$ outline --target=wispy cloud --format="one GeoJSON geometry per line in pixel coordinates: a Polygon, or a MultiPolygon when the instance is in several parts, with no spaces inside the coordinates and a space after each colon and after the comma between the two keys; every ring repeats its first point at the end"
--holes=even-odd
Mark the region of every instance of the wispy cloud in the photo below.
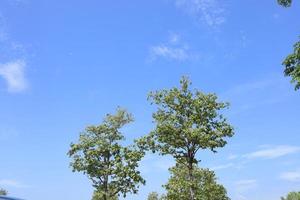
{"type": "Polygon", "coordinates": [[[28,87],[28,83],[26,79],[25,72],[26,62],[23,60],[17,60],[15,61],[9,62],[4,64],[0,64],[0,76],[6,81],[8,89],[9,92],[13,92],[13,93],[25,91],[28,87]]]}
{"type": "Polygon", "coordinates": [[[190,48],[186,43],[181,40],[181,36],[179,34],[171,33],[169,36],[168,41],[159,45],[151,46],[149,51],[150,53],[150,60],[157,60],[158,58],[162,58],[170,60],[179,61],[184,61],[196,59],[199,57],[199,53],[195,52],[192,52],[190,48]]]}
{"type": "Polygon", "coordinates": [[[232,163],[227,163],[229,164],[220,165],[212,167],[210,168],[215,171],[216,170],[220,170],[230,168],[234,166],[234,164],[232,163]]]}
{"type": "Polygon", "coordinates": [[[293,146],[284,145],[280,146],[276,146],[263,149],[262,149],[245,155],[243,156],[249,159],[261,158],[266,159],[272,159],[285,156],[296,153],[300,151],[300,147],[296,146],[293,146]]]}
{"type": "MultiPolygon", "coordinates": [[[[15,93],[21,92],[25,91],[28,87],[28,83],[25,72],[26,68],[26,64],[25,60],[26,56],[26,51],[24,46],[20,43],[11,38],[8,30],[9,30],[6,18],[2,15],[0,9],[0,78],[2,78],[6,81],[8,92],[15,93]]],[[[28,0],[14,0],[9,3],[18,4],[24,3],[28,0]]],[[[2,85],[2,80],[0,80],[0,88],[2,85]]]]}
{"type": "Polygon", "coordinates": [[[148,154],[148,156],[147,154],[141,163],[140,168],[140,169],[143,173],[148,174],[154,172],[162,172],[166,173],[170,167],[174,166],[175,164],[175,162],[173,158],[168,156],[164,156],[154,155],[148,154]]]}
{"type": "Polygon", "coordinates": [[[3,15],[0,13],[0,42],[4,42],[2,41],[6,40],[7,37],[5,29],[5,24],[3,15]]]}
{"type": "Polygon", "coordinates": [[[235,185],[238,191],[240,192],[244,192],[254,188],[257,186],[257,180],[253,179],[247,179],[245,180],[240,180],[235,182],[235,185]]]}
{"type": "Polygon", "coordinates": [[[287,181],[296,182],[300,182],[300,170],[296,170],[298,171],[293,171],[283,172],[280,176],[280,178],[287,181]]]}
{"type": "Polygon", "coordinates": [[[22,5],[28,3],[29,3],[30,0],[10,0],[9,3],[13,4],[11,5],[16,5],[17,6],[22,5]]]}
{"type": "Polygon", "coordinates": [[[235,83],[234,86],[221,94],[222,98],[227,100],[227,101],[231,102],[232,107],[232,111],[230,111],[230,114],[234,115],[246,113],[259,107],[266,106],[274,105],[275,104],[279,104],[289,99],[290,97],[296,94],[291,90],[290,85],[284,78],[281,74],[270,74],[263,78],[244,83],[235,83]]]}
{"type": "Polygon", "coordinates": [[[226,17],[225,16],[226,14],[225,9],[223,5],[221,5],[220,1],[216,0],[176,0],[175,3],[177,7],[183,10],[197,19],[204,23],[210,27],[216,27],[222,24],[226,21],[226,17]]]}
{"type": "Polygon", "coordinates": [[[232,160],[236,159],[237,157],[238,159],[238,155],[234,154],[230,154],[227,158],[227,159],[232,160]]]}
{"type": "Polygon", "coordinates": [[[256,188],[258,184],[256,179],[246,179],[244,180],[239,180],[234,183],[235,193],[235,198],[233,199],[240,200],[248,200],[247,195],[246,196],[247,192],[248,192],[256,188]]]}
{"type": "Polygon", "coordinates": [[[19,181],[14,180],[10,179],[0,179],[0,186],[4,187],[8,187],[21,188],[27,188],[31,186],[29,186],[24,184],[19,182],[19,181]]]}
{"type": "Polygon", "coordinates": [[[155,59],[158,57],[162,57],[167,58],[173,60],[183,61],[187,59],[188,59],[189,55],[188,57],[187,49],[185,48],[176,48],[168,46],[163,44],[164,45],[160,45],[151,47],[150,52],[154,59],[155,59]]]}
{"type": "Polygon", "coordinates": [[[11,127],[3,127],[3,124],[1,128],[0,126],[0,142],[5,142],[6,140],[10,140],[18,136],[19,135],[19,131],[18,131],[15,129],[11,127]]]}
{"type": "Polygon", "coordinates": [[[280,78],[276,75],[277,76],[272,76],[264,78],[265,79],[256,80],[246,83],[237,84],[232,88],[230,90],[226,91],[224,95],[229,96],[233,96],[246,94],[250,92],[259,91],[264,91],[275,86],[280,87],[284,84],[283,80],[280,76],[280,78]]]}

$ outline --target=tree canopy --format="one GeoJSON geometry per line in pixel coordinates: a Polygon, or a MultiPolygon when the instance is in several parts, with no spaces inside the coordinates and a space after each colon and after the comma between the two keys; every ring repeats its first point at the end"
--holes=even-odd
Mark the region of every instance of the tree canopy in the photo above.
{"type": "Polygon", "coordinates": [[[171,176],[167,184],[164,186],[167,192],[165,199],[168,200],[189,200],[190,198],[189,193],[189,189],[192,184],[195,192],[194,200],[228,200],[226,189],[221,185],[217,183],[215,173],[207,169],[198,168],[195,164],[193,172],[193,176],[194,178],[192,183],[185,177],[188,177],[189,173],[187,169],[184,165],[177,163],[175,167],[173,167],[169,170],[171,174],[171,176]]]}
{"type": "Polygon", "coordinates": [[[7,191],[1,188],[0,189],[0,195],[5,196],[7,195],[7,191]]]}
{"type": "Polygon", "coordinates": [[[284,72],[286,76],[290,76],[292,80],[290,81],[293,83],[295,83],[295,88],[296,90],[300,88],[300,41],[298,41],[294,46],[294,50],[292,54],[288,55],[284,61],[283,64],[285,67],[285,68],[284,72]]]}
{"type": "Polygon", "coordinates": [[[286,196],[288,197],[281,197],[281,200],[300,200],[300,192],[291,192],[286,196]]]}
{"type": "MultiPolygon", "coordinates": [[[[220,147],[224,147],[227,143],[225,139],[234,135],[233,128],[227,121],[227,119],[219,112],[228,107],[228,103],[220,102],[215,94],[205,94],[198,90],[190,90],[191,83],[188,78],[184,77],[180,81],[180,88],[175,87],[168,90],[166,89],[149,93],[149,99],[153,103],[157,105],[158,109],[153,115],[156,126],[154,130],[148,135],[137,141],[139,146],[147,150],[158,151],[163,155],[169,154],[173,156],[177,162],[183,163],[189,170],[189,179],[192,183],[193,175],[193,166],[199,161],[196,157],[197,152],[201,149],[209,149],[214,152],[220,147]]],[[[195,199],[193,189],[191,186],[190,191],[191,200],[195,199]]]]}
{"type": "Polygon", "coordinates": [[[156,192],[153,192],[149,193],[149,194],[147,198],[147,200],[160,200],[159,194],[156,192]]]}
{"type": "MultiPolygon", "coordinates": [[[[285,76],[290,76],[291,78],[291,82],[295,84],[295,90],[298,90],[300,87],[300,41],[299,41],[294,44],[294,48],[293,53],[292,53],[286,57],[283,63],[283,64],[285,67],[285,68],[284,72],[285,76]]],[[[292,0],[278,0],[278,3],[283,6],[286,7],[290,7],[292,3],[292,0]]]]}
{"type": "Polygon", "coordinates": [[[85,131],[80,134],[79,142],[76,144],[71,144],[71,148],[67,154],[72,158],[71,166],[74,171],[82,172],[87,175],[92,182],[94,187],[95,187],[94,200],[114,200],[120,194],[125,197],[127,193],[136,193],[140,184],[145,184],[145,180],[141,177],[140,173],[137,169],[138,167],[138,163],[144,155],[144,153],[138,150],[133,146],[123,146],[119,143],[125,139],[120,130],[123,126],[133,121],[133,117],[125,110],[118,108],[115,115],[108,114],[100,125],[94,126],[88,126],[85,131]]]}
{"type": "Polygon", "coordinates": [[[281,5],[285,7],[290,7],[292,3],[292,0],[277,0],[277,2],[281,5]]]}

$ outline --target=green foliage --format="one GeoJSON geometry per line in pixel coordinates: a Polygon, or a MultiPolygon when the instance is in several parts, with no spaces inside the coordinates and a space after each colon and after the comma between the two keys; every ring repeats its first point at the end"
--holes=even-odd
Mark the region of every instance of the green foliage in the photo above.
{"type": "MultiPolygon", "coordinates": [[[[193,176],[192,174],[193,168],[193,164],[197,163],[196,154],[199,149],[209,149],[215,153],[217,148],[226,146],[226,137],[232,137],[234,133],[232,126],[228,124],[226,119],[219,112],[228,107],[228,103],[218,102],[216,94],[205,94],[197,90],[192,91],[188,88],[192,83],[185,77],[183,77],[180,82],[181,86],[179,89],[175,87],[169,90],[163,90],[150,93],[149,98],[152,102],[158,106],[158,110],[153,115],[154,121],[157,123],[155,129],[148,135],[138,140],[137,143],[143,150],[159,151],[163,155],[170,154],[179,162],[184,163],[189,170],[189,179],[192,183],[193,176]]],[[[191,199],[193,199],[193,192],[191,187],[190,189],[191,199]]]]}
{"type": "Polygon", "coordinates": [[[159,194],[156,192],[151,192],[148,196],[147,200],[159,200],[160,198],[159,199],[159,194]]]}
{"type": "Polygon", "coordinates": [[[125,197],[127,193],[137,193],[140,184],[145,184],[145,180],[141,177],[140,173],[137,169],[138,167],[138,163],[144,155],[144,153],[138,150],[133,146],[124,147],[120,143],[125,139],[120,130],[123,126],[133,121],[132,116],[124,110],[118,109],[115,115],[108,114],[104,120],[103,123],[97,126],[88,126],[85,131],[80,134],[79,142],[76,144],[72,144],[68,154],[72,159],[71,166],[74,171],[82,172],[88,176],[91,180],[96,191],[94,197],[103,200],[109,200],[116,199],[116,196],[121,194],[125,197]]]}
{"type": "Polygon", "coordinates": [[[1,188],[0,189],[0,195],[5,196],[7,195],[7,191],[1,188]]]}
{"type": "Polygon", "coordinates": [[[290,7],[292,3],[292,0],[277,0],[279,4],[285,7],[290,7]]]}
{"type": "Polygon", "coordinates": [[[287,196],[286,198],[282,197],[281,196],[281,200],[300,200],[300,192],[290,192],[287,196]]]}
{"type": "MultiPolygon", "coordinates": [[[[291,78],[291,82],[295,84],[295,90],[298,90],[300,87],[300,41],[298,41],[298,42],[294,44],[294,49],[293,53],[287,56],[284,61],[283,64],[285,67],[285,68],[284,72],[285,76],[290,76],[291,78]]],[[[292,3],[292,0],[278,0],[278,3],[283,6],[286,7],[290,7],[292,3]]]]}
{"type": "Polygon", "coordinates": [[[300,41],[298,41],[294,46],[294,51],[292,54],[288,55],[286,59],[284,60],[283,65],[285,66],[285,70],[284,72],[286,76],[290,76],[292,78],[291,82],[296,84],[295,88],[296,90],[300,88],[300,41]]]}
{"type": "Polygon", "coordinates": [[[190,200],[189,192],[190,186],[194,187],[195,196],[194,199],[197,200],[228,200],[226,189],[221,185],[216,182],[216,178],[214,172],[207,169],[203,169],[196,166],[194,166],[193,175],[193,182],[190,182],[187,178],[189,175],[189,173],[185,166],[181,164],[177,164],[176,166],[170,169],[171,176],[167,184],[164,186],[167,192],[166,200],[190,200]]]}
{"type": "Polygon", "coordinates": [[[192,158],[196,163],[195,156],[199,149],[209,149],[216,153],[216,148],[225,146],[227,142],[224,138],[233,136],[233,127],[227,123],[227,121],[219,111],[228,107],[228,103],[218,102],[216,94],[205,94],[197,90],[193,93],[188,87],[192,84],[185,76],[180,80],[181,88],[173,88],[169,90],[163,90],[150,93],[149,98],[152,102],[158,106],[158,111],[153,114],[153,117],[156,123],[156,128],[147,136],[139,140],[138,141],[139,146],[146,149],[159,150],[162,155],[170,154],[178,159],[183,158],[185,159],[192,158]]]}
{"type": "MultiPolygon", "coordinates": [[[[98,192],[95,190],[93,194],[92,200],[103,200],[104,199],[103,195],[101,191],[99,192],[98,192]]],[[[118,197],[116,196],[112,196],[114,197],[107,197],[106,200],[118,200],[118,197]]]]}

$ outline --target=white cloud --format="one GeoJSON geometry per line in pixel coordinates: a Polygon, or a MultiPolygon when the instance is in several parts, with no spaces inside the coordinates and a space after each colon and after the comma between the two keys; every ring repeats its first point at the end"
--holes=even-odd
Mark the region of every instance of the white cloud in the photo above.
{"type": "Polygon", "coordinates": [[[225,10],[218,0],[176,0],[175,2],[177,7],[182,9],[190,14],[206,24],[211,27],[216,27],[222,24],[226,21],[225,14],[225,10]]]}
{"type": "Polygon", "coordinates": [[[287,181],[296,182],[300,182],[300,170],[296,171],[293,171],[285,172],[280,175],[280,178],[287,181]]]}
{"type": "Polygon", "coordinates": [[[248,179],[244,180],[240,180],[235,182],[234,185],[236,195],[235,199],[240,200],[246,200],[248,199],[245,194],[253,189],[257,187],[257,180],[253,179],[248,179]]]}
{"type": "Polygon", "coordinates": [[[281,17],[280,16],[278,13],[277,13],[275,13],[271,16],[276,20],[281,17]]]}
{"type": "Polygon", "coordinates": [[[21,183],[15,180],[7,179],[0,179],[0,186],[7,187],[22,188],[26,188],[30,186],[21,183]]]}
{"type": "Polygon", "coordinates": [[[218,170],[230,168],[234,166],[234,164],[232,163],[227,163],[229,164],[220,165],[212,167],[211,169],[215,171],[216,170],[218,170]]]}
{"type": "Polygon", "coordinates": [[[15,6],[22,5],[28,3],[29,3],[30,0],[12,0],[8,1],[13,5],[17,5],[15,6]]]}
{"type": "Polygon", "coordinates": [[[6,24],[5,19],[1,13],[0,11],[0,43],[2,47],[3,45],[3,43],[7,41],[8,36],[7,35],[6,28],[6,24]]]}
{"type": "Polygon", "coordinates": [[[225,92],[226,97],[227,96],[231,96],[242,95],[256,91],[264,91],[275,86],[278,86],[282,87],[283,81],[283,79],[277,77],[272,76],[261,80],[257,80],[250,82],[246,83],[238,84],[229,90],[225,92]]]}
{"type": "Polygon", "coordinates": [[[9,128],[7,127],[0,127],[0,142],[5,142],[7,140],[11,140],[11,139],[16,137],[20,134],[19,133],[17,130],[10,127],[9,128]]]}
{"type": "Polygon", "coordinates": [[[227,158],[230,160],[234,160],[234,159],[238,158],[238,155],[234,154],[230,154],[227,158]]]}
{"type": "Polygon", "coordinates": [[[251,187],[251,188],[256,185],[257,181],[254,179],[247,179],[245,180],[240,180],[235,182],[235,185],[239,187],[247,188],[251,187]]]}
{"type": "Polygon", "coordinates": [[[169,58],[167,59],[182,61],[188,59],[189,55],[188,57],[187,49],[183,48],[176,48],[165,45],[157,45],[159,46],[155,46],[151,47],[150,52],[154,59],[155,58],[160,57],[169,58]]]}
{"type": "Polygon", "coordinates": [[[168,172],[168,169],[173,166],[175,165],[175,163],[174,159],[170,156],[163,156],[157,155],[147,154],[140,164],[140,168],[141,172],[146,174],[150,174],[154,172],[162,172],[164,173],[168,172]]]}
{"type": "Polygon", "coordinates": [[[186,43],[182,41],[180,35],[175,33],[171,33],[168,38],[168,42],[150,47],[150,58],[151,60],[155,60],[159,58],[164,58],[170,60],[180,61],[184,61],[196,59],[199,57],[199,54],[191,51],[189,47],[186,43]]]}
{"type": "Polygon", "coordinates": [[[268,159],[272,159],[284,156],[291,154],[296,153],[300,151],[300,147],[296,146],[295,146],[281,145],[283,146],[279,146],[271,147],[260,150],[244,155],[244,157],[248,158],[249,159],[259,158],[268,159]]]}
{"type": "Polygon", "coordinates": [[[17,61],[9,62],[4,64],[0,64],[0,75],[6,82],[8,87],[8,91],[11,92],[21,92],[27,89],[28,87],[28,83],[25,76],[25,70],[26,64],[24,60],[15,60],[17,61]]]}
{"type": "Polygon", "coordinates": [[[255,80],[245,83],[235,83],[234,86],[221,94],[222,99],[231,102],[232,108],[230,112],[231,115],[236,115],[248,113],[257,108],[266,106],[270,107],[271,105],[283,103],[295,95],[295,93],[293,92],[291,84],[288,83],[281,74],[275,73],[277,74],[270,74],[265,77],[261,79],[255,80]]]}
{"type": "Polygon", "coordinates": [[[176,44],[181,40],[181,36],[179,34],[175,33],[170,33],[169,40],[170,43],[172,44],[176,44]]]}

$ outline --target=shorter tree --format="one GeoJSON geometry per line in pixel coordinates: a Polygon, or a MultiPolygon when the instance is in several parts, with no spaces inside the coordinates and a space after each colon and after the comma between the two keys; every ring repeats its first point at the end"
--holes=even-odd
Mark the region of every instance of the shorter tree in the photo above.
{"type": "Polygon", "coordinates": [[[282,197],[281,196],[281,200],[300,200],[300,192],[290,192],[287,196],[286,198],[282,197]]]}
{"type": "MultiPolygon", "coordinates": [[[[287,56],[284,61],[283,64],[285,67],[285,68],[284,72],[285,76],[290,76],[291,78],[291,82],[294,83],[295,83],[295,90],[296,90],[300,89],[300,41],[299,41],[294,44],[294,49],[293,53],[287,56]]],[[[292,3],[292,0],[277,0],[279,4],[285,7],[290,7],[292,3]]]]}
{"type": "Polygon", "coordinates": [[[195,196],[195,200],[228,200],[226,189],[221,185],[217,183],[216,178],[214,172],[207,169],[203,169],[198,167],[194,164],[193,178],[194,176],[193,183],[188,179],[189,173],[186,167],[181,164],[177,163],[175,167],[170,168],[171,176],[167,184],[164,186],[167,192],[165,199],[168,200],[190,200],[189,192],[189,188],[192,187],[194,188],[195,196]]]}
{"type": "Polygon", "coordinates": [[[277,0],[277,2],[281,5],[285,7],[290,7],[292,3],[292,0],[277,0]]]}
{"type": "Polygon", "coordinates": [[[153,192],[149,193],[147,200],[159,200],[160,198],[159,199],[159,194],[156,192],[153,192]]]}
{"type": "MultiPolygon", "coordinates": [[[[103,199],[103,195],[101,191],[99,193],[96,189],[93,193],[93,195],[92,200],[102,200],[103,199]]],[[[110,197],[109,200],[118,200],[118,196],[116,195],[117,196],[110,197]]]]}
{"type": "Polygon", "coordinates": [[[112,200],[117,199],[117,196],[122,195],[125,197],[127,193],[137,193],[140,184],[145,184],[145,180],[141,177],[140,173],[137,169],[138,167],[138,163],[144,155],[144,153],[138,150],[133,146],[127,146],[127,147],[120,145],[121,141],[125,139],[120,130],[125,125],[133,121],[133,116],[125,111],[127,110],[118,109],[115,115],[108,114],[101,125],[95,126],[88,126],[84,132],[80,134],[79,142],[76,144],[71,144],[71,148],[67,154],[74,160],[71,163],[72,170],[82,172],[87,175],[92,182],[95,189],[93,200],[112,200]]]}
{"type": "Polygon", "coordinates": [[[0,195],[5,196],[7,195],[7,191],[1,188],[0,189],[0,195]]]}
{"type": "Polygon", "coordinates": [[[295,83],[295,88],[297,91],[300,87],[300,41],[298,41],[294,46],[294,50],[292,54],[288,55],[284,61],[283,64],[285,67],[285,71],[284,69],[285,76],[290,76],[292,80],[290,81],[293,83],[295,83]]]}

